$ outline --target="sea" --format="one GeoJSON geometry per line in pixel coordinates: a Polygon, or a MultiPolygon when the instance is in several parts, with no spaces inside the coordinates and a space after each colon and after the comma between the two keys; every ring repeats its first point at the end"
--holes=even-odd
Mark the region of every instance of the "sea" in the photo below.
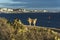
{"type": "MultiPolygon", "coordinates": [[[[9,13],[11,14],[7,13],[0,13],[0,17],[6,18],[7,19],[11,22],[13,22],[15,18],[17,18],[21,20],[24,25],[29,25],[28,20],[27,22],[28,18],[32,18],[33,19],[37,18],[37,21],[36,26],[49,27],[56,28],[60,28],[60,13],[9,13]]],[[[33,24],[32,23],[32,25],[33,25],[33,24]]]]}

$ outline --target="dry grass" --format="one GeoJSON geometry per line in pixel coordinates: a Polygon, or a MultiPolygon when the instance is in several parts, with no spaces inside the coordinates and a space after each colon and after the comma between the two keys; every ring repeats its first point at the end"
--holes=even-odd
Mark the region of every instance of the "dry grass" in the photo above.
{"type": "MultiPolygon", "coordinates": [[[[54,31],[50,29],[45,28],[33,27],[27,27],[21,24],[16,24],[18,23],[14,24],[13,22],[12,26],[10,23],[6,23],[9,22],[4,18],[0,18],[0,40],[57,40],[59,37],[57,32],[57,34],[53,33],[54,31]]],[[[17,22],[18,22],[18,21],[17,20],[17,22]]]]}

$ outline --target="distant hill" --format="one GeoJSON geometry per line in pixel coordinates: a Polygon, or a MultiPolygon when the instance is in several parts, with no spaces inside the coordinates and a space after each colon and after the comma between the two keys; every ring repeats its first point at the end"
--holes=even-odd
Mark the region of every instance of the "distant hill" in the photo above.
{"type": "Polygon", "coordinates": [[[11,23],[6,19],[4,18],[0,18],[0,40],[60,40],[60,33],[59,33],[47,28],[38,27],[34,26],[26,26],[28,25],[25,26],[22,22],[21,24],[17,23],[19,22],[18,20],[15,24],[15,20],[13,23],[11,23]]]}

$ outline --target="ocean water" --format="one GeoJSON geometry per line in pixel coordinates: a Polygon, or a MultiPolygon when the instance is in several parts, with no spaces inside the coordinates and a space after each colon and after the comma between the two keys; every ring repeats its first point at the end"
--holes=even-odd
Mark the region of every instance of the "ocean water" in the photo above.
{"type": "MultiPolygon", "coordinates": [[[[19,18],[22,22],[23,23],[26,25],[29,25],[28,21],[27,21],[29,17],[33,19],[37,18],[37,21],[36,25],[38,26],[47,27],[60,28],[60,13],[27,13],[15,14],[6,14],[2,13],[1,12],[0,17],[5,17],[6,18],[11,22],[13,22],[14,18],[19,18]]],[[[33,25],[33,24],[32,23],[32,25],[33,25]]]]}

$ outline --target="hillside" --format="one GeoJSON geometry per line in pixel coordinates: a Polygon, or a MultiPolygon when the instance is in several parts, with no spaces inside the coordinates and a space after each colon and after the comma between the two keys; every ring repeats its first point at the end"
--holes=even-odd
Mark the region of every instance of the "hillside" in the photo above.
{"type": "Polygon", "coordinates": [[[23,23],[22,24],[20,20],[20,22],[18,21],[13,20],[15,21],[11,23],[6,19],[4,18],[0,18],[0,40],[60,40],[60,33],[49,28],[46,28],[34,26],[27,26],[26,24],[26,27],[23,23]]]}

